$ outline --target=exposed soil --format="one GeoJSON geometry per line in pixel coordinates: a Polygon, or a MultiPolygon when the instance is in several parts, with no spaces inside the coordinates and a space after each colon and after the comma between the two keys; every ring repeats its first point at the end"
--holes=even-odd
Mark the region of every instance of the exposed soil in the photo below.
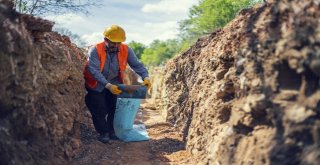
{"type": "Polygon", "coordinates": [[[151,139],[149,141],[137,142],[124,142],[117,140],[113,140],[106,144],[97,141],[97,134],[94,130],[90,117],[90,113],[86,110],[86,120],[81,124],[80,129],[81,140],[82,144],[80,150],[76,155],[72,162],[75,165],[95,164],[104,165],[115,164],[124,165],[129,164],[138,165],[146,165],[153,164],[151,165],[164,164],[180,164],[190,156],[185,149],[185,145],[182,140],[182,137],[178,135],[173,126],[161,118],[160,111],[153,108],[145,102],[139,110],[136,119],[135,123],[145,123],[149,135],[151,139]]]}
{"type": "MultiPolygon", "coordinates": [[[[94,130],[89,114],[84,105],[84,91],[82,73],[85,57],[81,50],[71,43],[69,38],[52,31],[53,22],[14,12],[11,0],[0,0],[0,164],[12,165],[57,164],[193,164],[245,164],[297,164],[318,165],[320,161],[320,25],[320,4],[318,0],[270,0],[265,4],[242,10],[235,19],[223,28],[199,39],[190,49],[168,61],[164,67],[157,70],[152,76],[153,87],[152,98],[142,105],[136,122],[146,124],[151,139],[149,141],[126,143],[119,141],[113,141],[109,144],[104,144],[96,140],[97,135],[94,130]]],[[[131,79],[126,81],[134,83],[131,79]]]]}
{"type": "Polygon", "coordinates": [[[167,117],[167,121],[175,125],[186,141],[186,149],[199,164],[245,164],[263,165],[268,164],[319,164],[320,160],[320,73],[320,54],[319,50],[320,32],[320,5],[318,0],[303,1],[299,0],[268,0],[268,3],[256,5],[255,7],[241,10],[237,17],[224,27],[210,34],[199,39],[190,49],[168,61],[164,67],[158,70],[163,76],[156,75],[153,81],[157,89],[155,98],[157,105],[167,117]]]}
{"type": "Polygon", "coordinates": [[[81,51],[73,45],[67,37],[51,31],[52,27],[54,23],[43,19],[17,13],[9,6],[12,1],[6,1],[2,0],[0,4],[0,80],[1,84],[0,89],[0,164],[26,164],[67,164],[72,157],[79,146],[80,142],[78,138],[79,134],[78,123],[81,108],[84,103],[83,95],[84,95],[82,72],[81,71],[82,66],[81,51]]]}

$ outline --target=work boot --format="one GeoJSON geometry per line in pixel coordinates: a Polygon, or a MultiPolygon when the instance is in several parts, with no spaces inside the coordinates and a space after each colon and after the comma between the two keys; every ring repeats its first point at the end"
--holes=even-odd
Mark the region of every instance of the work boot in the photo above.
{"type": "Polygon", "coordinates": [[[109,143],[110,138],[109,137],[108,133],[104,133],[100,134],[100,136],[98,138],[99,141],[103,143],[109,143]]]}
{"type": "Polygon", "coordinates": [[[115,134],[115,132],[111,132],[110,134],[109,132],[109,138],[113,140],[119,140],[119,139],[115,134]]]}

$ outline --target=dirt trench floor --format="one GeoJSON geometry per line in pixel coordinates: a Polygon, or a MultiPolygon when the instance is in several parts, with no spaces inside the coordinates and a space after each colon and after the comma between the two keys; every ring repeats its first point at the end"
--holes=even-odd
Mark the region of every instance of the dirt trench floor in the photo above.
{"type": "Polygon", "coordinates": [[[187,164],[185,162],[190,155],[185,151],[185,145],[182,140],[182,137],[175,131],[173,126],[163,120],[159,111],[154,108],[147,103],[141,105],[136,117],[136,123],[140,123],[142,122],[146,125],[150,140],[141,142],[124,142],[117,140],[112,140],[108,145],[97,141],[97,134],[94,129],[91,121],[89,112],[87,112],[86,119],[80,126],[82,147],[78,153],[73,159],[71,164],[76,165],[149,165],[155,165],[178,164],[187,164]]]}

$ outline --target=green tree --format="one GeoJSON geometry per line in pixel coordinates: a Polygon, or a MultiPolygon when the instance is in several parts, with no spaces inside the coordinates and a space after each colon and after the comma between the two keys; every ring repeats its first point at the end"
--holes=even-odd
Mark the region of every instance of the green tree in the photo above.
{"type": "Polygon", "coordinates": [[[138,42],[132,41],[129,43],[128,42],[128,46],[133,49],[133,50],[138,58],[140,59],[142,54],[143,54],[143,52],[146,48],[147,47],[143,44],[138,42]]]}
{"type": "Polygon", "coordinates": [[[170,39],[165,41],[155,40],[151,43],[149,47],[145,49],[141,57],[141,61],[148,66],[157,66],[162,64],[167,60],[171,58],[176,54],[178,53],[181,48],[180,49],[180,45],[181,45],[179,41],[175,39],[170,39]]]}
{"type": "Polygon", "coordinates": [[[185,45],[188,45],[188,43],[193,43],[196,39],[205,34],[209,34],[215,30],[224,26],[234,18],[238,12],[242,9],[250,6],[256,3],[261,2],[261,0],[200,0],[198,5],[195,5],[189,9],[189,17],[186,19],[179,22],[180,28],[180,32],[179,36],[183,41],[181,42],[185,45]]]}
{"type": "Polygon", "coordinates": [[[173,39],[164,41],[156,40],[151,43],[143,52],[141,57],[141,61],[148,66],[155,66],[163,64],[167,60],[171,58],[178,53],[184,51],[190,47],[198,38],[205,34],[209,34],[215,30],[224,26],[234,18],[241,9],[249,7],[254,4],[263,1],[261,0],[200,0],[198,4],[191,7],[189,11],[189,18],[179,22],[180,28],[180,33],[177,39],[173,39]]]}
{"type": "Polygon", "coordinates": [[[51,13],[58,14],[62,14],[68,12],[79,12],[83,13],[88,14],[88,12],[87,8],[91,6],[98,6],[98,0],[14,0],[14,6],[17,11],[21,13],[25,13],[27,14],[40,16],[41,15],[51,13]]]}

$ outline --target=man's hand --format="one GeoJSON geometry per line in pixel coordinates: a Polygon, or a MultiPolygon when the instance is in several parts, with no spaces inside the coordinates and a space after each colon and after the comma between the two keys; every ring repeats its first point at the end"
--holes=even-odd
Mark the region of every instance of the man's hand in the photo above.
{"type": "Polygon", "coordinates": [[[143,82],[142,85],[148,86],[147,87],[148,91],[150,89],[152,85],[149,79],[149,77],[146,77],[143,82]]]}
{"type": "Polygon", "coordinates": [[[118,86],[114,85],[110,83],[106,83],[108,84],[104,87],[107,89],[113,94],[118,95],[123,92],[122,91],[122,90],[119,89],[118,86]]]}

